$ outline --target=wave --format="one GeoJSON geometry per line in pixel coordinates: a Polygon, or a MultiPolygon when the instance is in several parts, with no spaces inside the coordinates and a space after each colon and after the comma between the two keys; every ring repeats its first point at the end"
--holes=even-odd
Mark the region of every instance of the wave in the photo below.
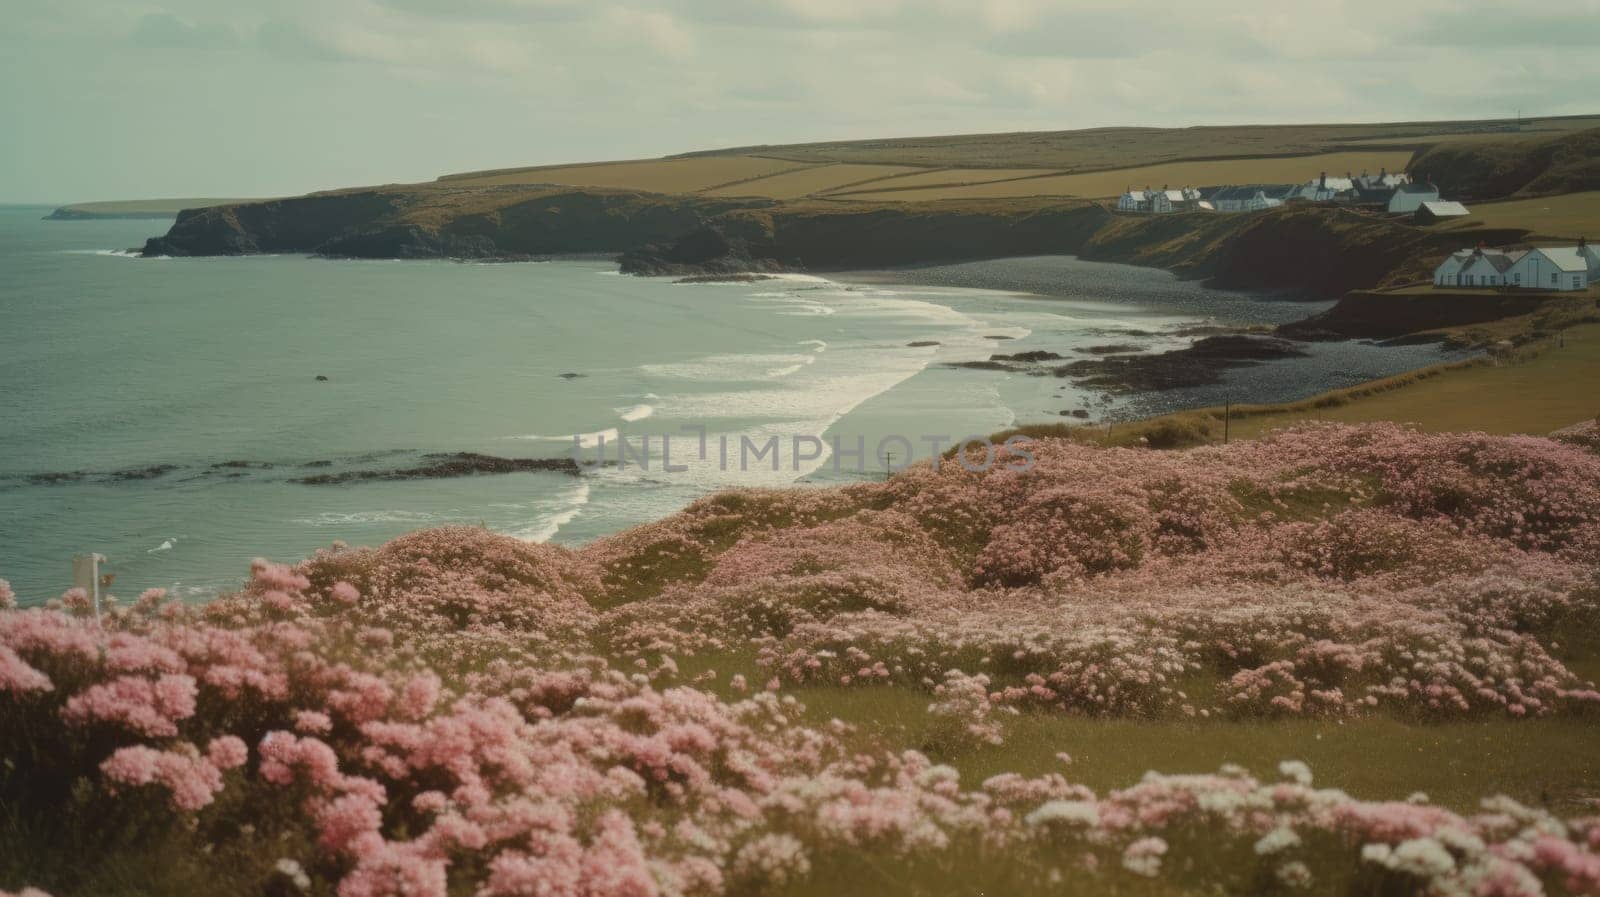
{"type": "Polygon", "coordinates": [[[530,542],[545,543],[559,533],[560,529],[578,516],[589,502],[591,493],[589,484],[583,480],[579,480],[571,491],[560,499],[563,506],[546,517],[529,526],[509,531],[508,535],[530,542]]]}
{"type": "Polygon", "coordinates": [[[609,444],[615,443],[619,438],[619,430],[615,428],[609,428],[604,430],[586,433],[559,435],[526,434],[502,437],[509,440],[531,441],[564,442],[570,444],[575,440],[580,448],[596,448],[602,439],[609,444]]]}
{"type": "Polygon", "coordinates": [[[433,513],[403,510],[368,510],[347,512],[324,512],[311,517],[294,518],[292,522],[302,525],[314,527],[341,527],[355,525],[364,525],[394,523],[425,525],[453,520],[458,518],[443,518],[433,513]]]}
{"type": "Polygon", "coordinates": [[[655,410],[654,406],[647,404],[639,404],[631,407],[614,409],[620,415],[622,420],[632,422],[648,418],[654,414],[655,410]]]}

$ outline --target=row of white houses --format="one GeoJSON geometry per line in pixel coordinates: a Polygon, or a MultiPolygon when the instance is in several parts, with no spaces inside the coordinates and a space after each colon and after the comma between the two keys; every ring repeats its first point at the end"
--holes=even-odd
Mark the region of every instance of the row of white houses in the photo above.
{"type": "Polygon", "coordinates": [[[1196,208],[1200,208],[1201,195],[1199,190],[1191,187],[1172,189],[1164,186],[1161,190],[1153,190],[1147,186],[1142,190],[1134,190],[1130,186],[1118,200],[1118,211],[1165,213],[1196,208]]]}
{"type": "Polygon", "coordinates": [[[1515,288],[1549,290],[1565,292],[1586,290],[1591,284],[1600,283],[1600,250],[1581,239],[1576,246],[1538,248],[1508,251],[1480,246],[1454,252],[1434,272],[1434,285],[1438,287],[1515,288]]]}
{"type": "MultiPolygon", "coordinates": [[[[1329,177],[1326,172],[1303,184],[1261,184],[1214,187],[1203,191],[1192,187],[1136,190],[1130,186],[1118,199],[1117,210],[1125,212],[1162,213],[1191,210],[1226,212],[1256,211],[1278,207],[1290,201],[1323,202],[1343,201],[1368,205],[1384,204],[1390,214],[1415,214],[1427,204],[1440,204],[1441,198],[1438,189],[1432,183],[1414,182],[1404,173],[1390,173],[1385,170],[1374,176],[1364,172],[1359,176],[1329,177]]],[[[1436,208],[1427,213],[1430,220],[1467,213],[1464,207],[1451,207],[1447,213],[1436,208]]]]}

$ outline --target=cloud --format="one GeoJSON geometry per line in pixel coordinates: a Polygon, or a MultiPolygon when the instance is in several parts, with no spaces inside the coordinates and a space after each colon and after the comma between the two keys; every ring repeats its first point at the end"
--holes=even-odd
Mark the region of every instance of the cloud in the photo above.
{"type": "Polygon", "coordinates": [[[697,43],[694,33],[666,11],[632,7],[614,7],[606,11],[605,28],[616,36],[634,39],[653,49],[662,56],[678,60],[689,60],[696,51],[697,43]]]}
{"type": "Polygon", "coordinates": [[[1600,46],[1600,2],[1576,3],[1573,8],[1558,12],[1549,9],[1509,12],[1505,10],[1455,9],[1432,16],[1409,34],[1411,41],[1427,46],[1467,48],[1558,47],[1567,52],[1576,47],[1586,48],[1590,53],[1600,46]]]}
{"type": "Polygon", "coordinates": [[[135,46],[159,49],[191,49],[198,50],[228,48],[237,44],[237,36],[231,27],[220,24],[194,24],[171,13],[162,12],[146,14],[139,19],[130,36],[130,40],[135,46]]]}
{"type": "Polygon", "coordinates": [[[264,23],[257,29],[257,41],[260,47],[269,54],[287,59],[305,61],[349,61],[354,57],[342,51],[331,42],[312,33],[297,23],[281,19],[274,19],[264,23]]]}
{"type": "Polygon", "coordinates": [[[585,18],[593,14],[594,8],[583,0],[458,0],[444,4],[436,0],[375,0],[378,6],[418,17],[451,22],[478,21],[513,23],[542,23],[570,21],[585,18]]]}

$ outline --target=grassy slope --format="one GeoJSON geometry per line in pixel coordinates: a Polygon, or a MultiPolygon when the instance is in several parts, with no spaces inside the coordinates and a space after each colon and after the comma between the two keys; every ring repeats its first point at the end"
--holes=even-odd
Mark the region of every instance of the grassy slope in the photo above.
{"type": "Polygon", "coordinates": [[[1600,190],[1563,195],[1477,204],[1469,206],[1470,216],[1465,220],[1443,223],[1432,229],[1443,232],[1463,232],[1463,239],[1470,239],[1473,229],[1516,229],[1529,231],[1531,240],[1539,241],[1544,239],[1571,241],[1581,236],[1600,237],[1600,190]]]}
{"type": "Polygon", "coordinates": [[[899,138],[734,148],[687,154],[692,157],[756,154],[796,160],[993,168],[1048,168],[1087,171],[1122,168],[1181,160],[1218,159],[1313,154],[1350,146],[1412,149],[1470,135],[1487,135],[1490,142],[1512,139],[1538,139],[1600,124],[1600,116],[1524,120],[1520,132],[1513,120],[1365,124],[1249,125],[1183,128],[1119,128],[899,138]]]}

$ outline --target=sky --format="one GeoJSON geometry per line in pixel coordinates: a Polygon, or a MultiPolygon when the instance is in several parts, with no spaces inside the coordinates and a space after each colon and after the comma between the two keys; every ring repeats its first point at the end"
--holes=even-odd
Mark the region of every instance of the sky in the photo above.
{"type": "Polygon", "coordinates": [[[722,146],[895,136],[1097,127],[1483,118],[1600,113],[1600,0],[1316,0],[1049,2],[1045,0],[169,0],[6,0],[0,7],[0,201],[54,203],[128,198],[276,196],[342,186],[423,180],[451,172],[520,165],[646,157],[722,146]]]}

